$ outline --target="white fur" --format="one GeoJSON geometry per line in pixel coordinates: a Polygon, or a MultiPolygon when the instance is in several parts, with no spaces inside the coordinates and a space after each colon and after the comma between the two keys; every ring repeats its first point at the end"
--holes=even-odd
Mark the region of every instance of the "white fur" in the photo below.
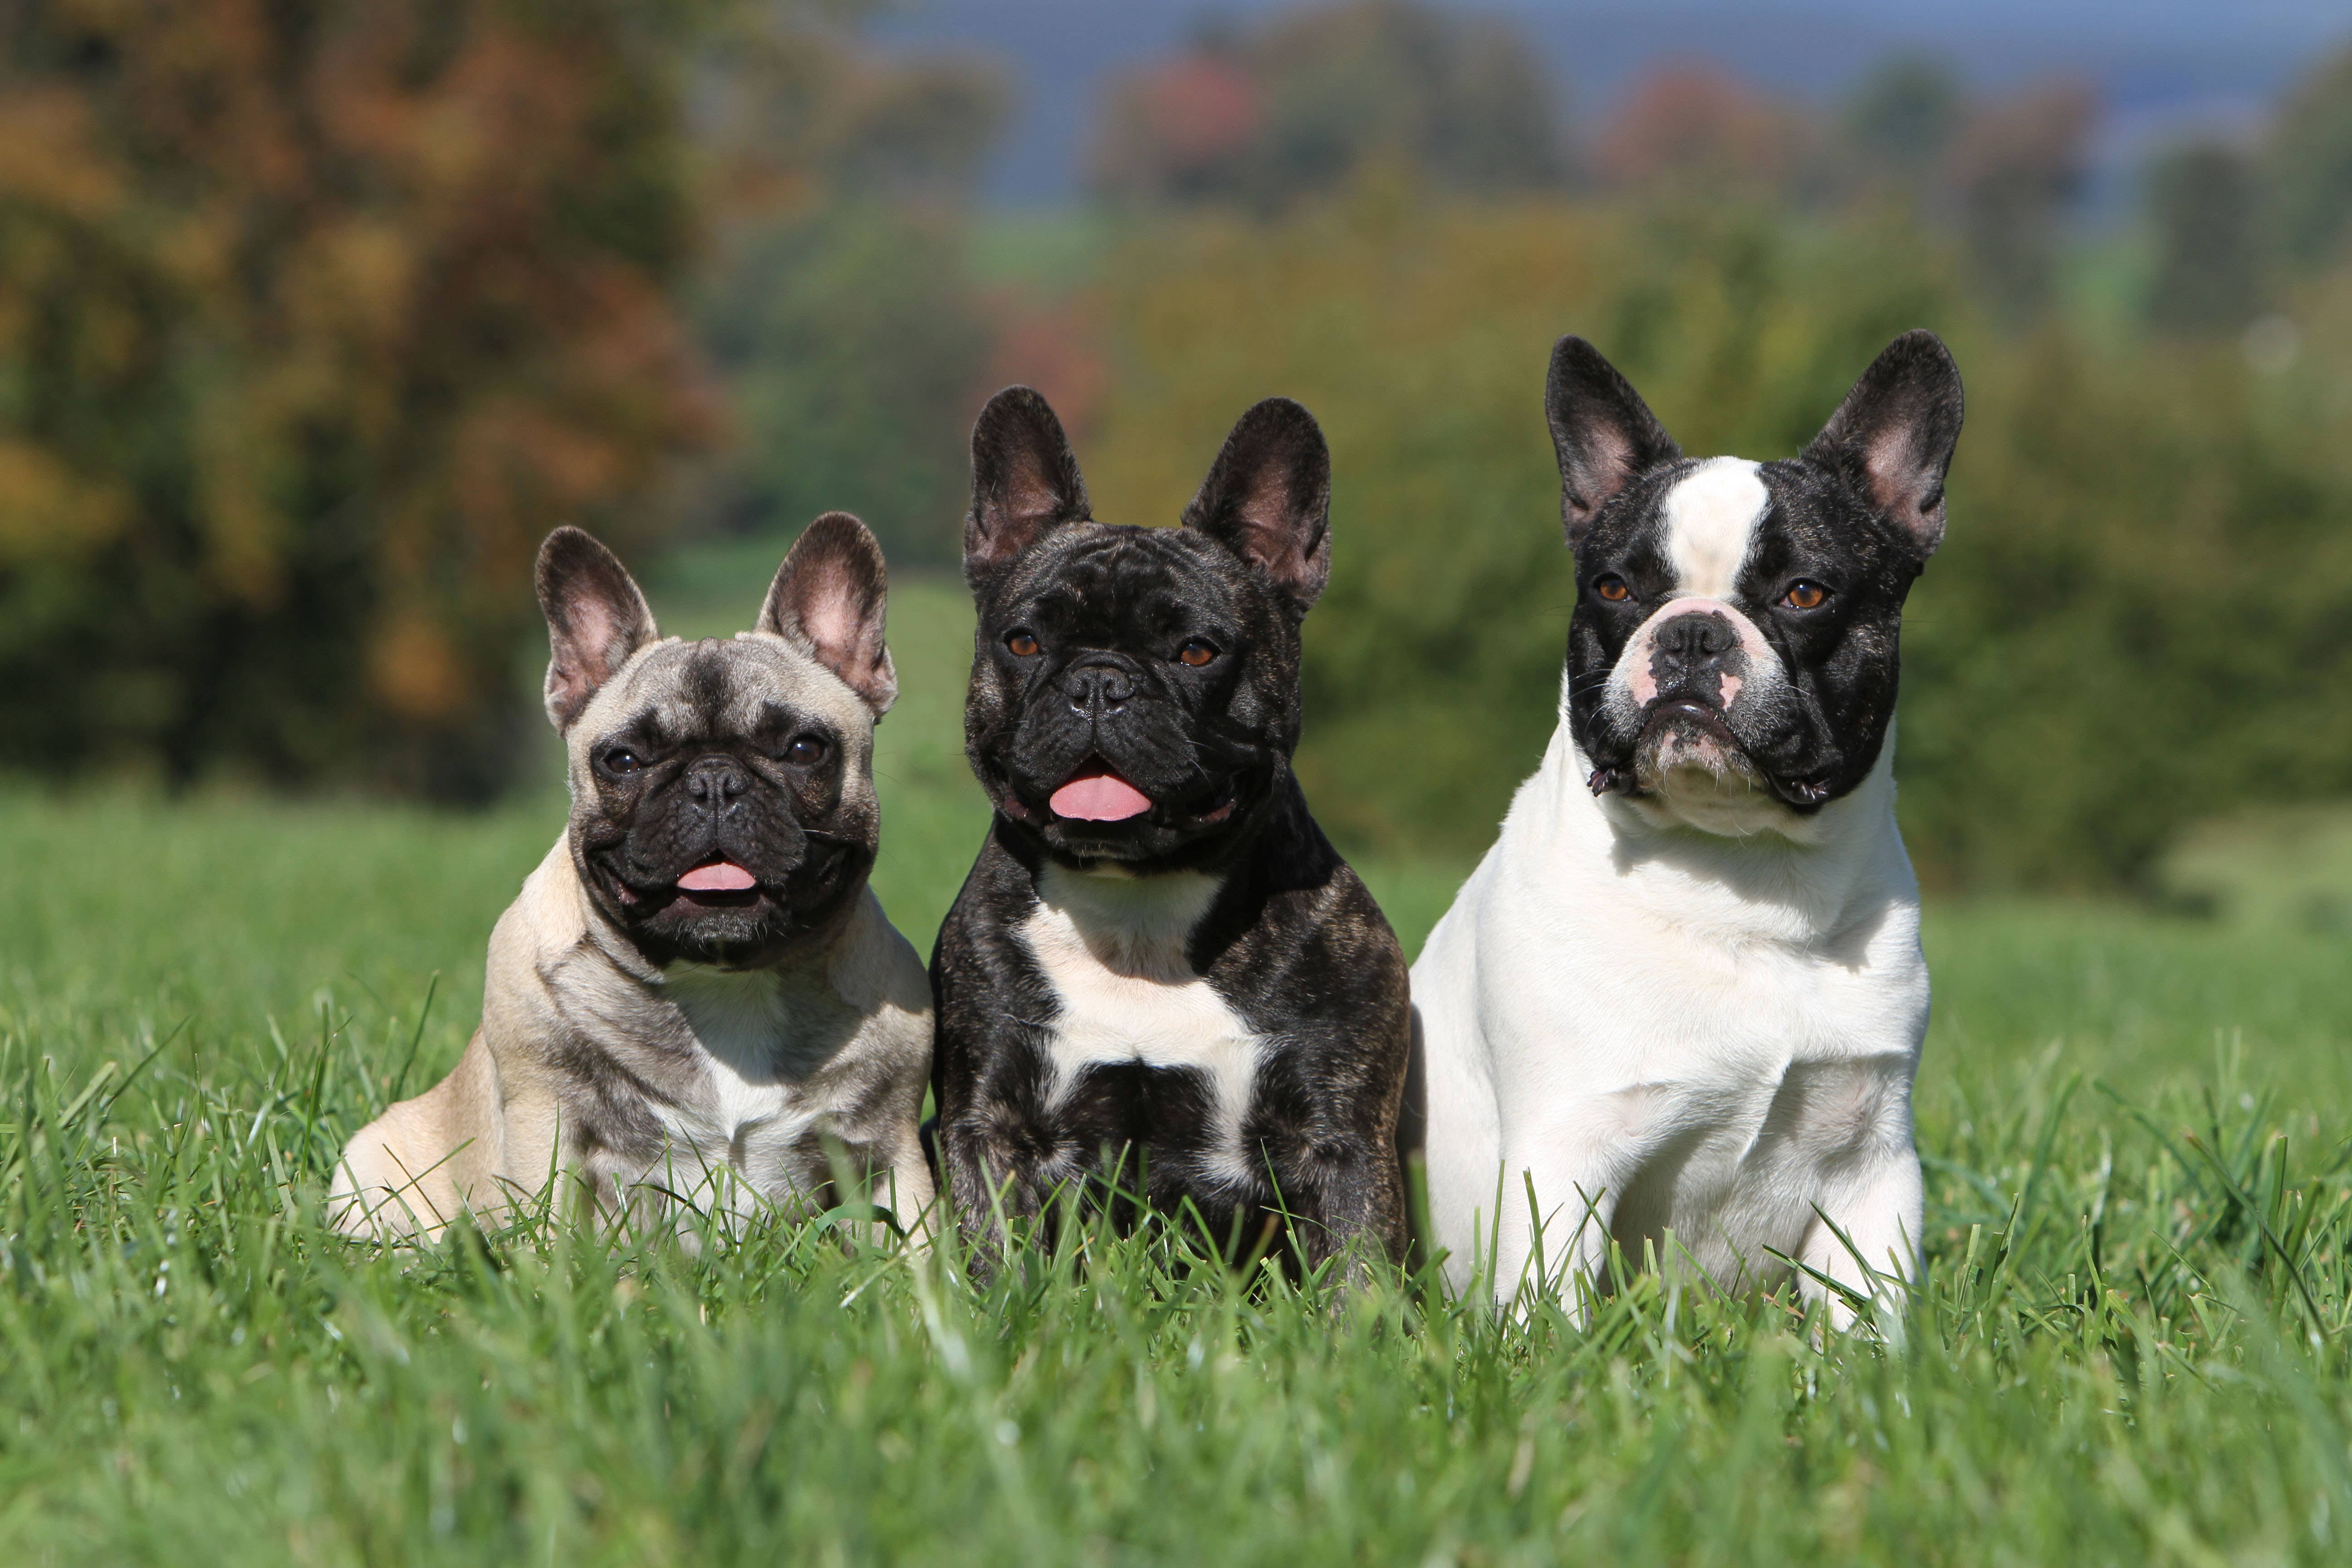
{"type": "Polygon", "coordinates": [[[665,1184],[703,1205],[706,1195],[739,1212],[750,1212],[759,1191],[786,1190],[805,1179],[806,1146],[822,1108],[804,1093],[787,1054],[793,1040],[808,1031],[793,1019],[793,990],[777,971],[734,972],[681,962],[664,972],[662,993],[682,1012],[704,1054],[705,1094],[697,1100],[656,1108],[676,1150],[665,1184]]]}
{"type": "MultiPolygon", "coordinates": [[[[1669,1267],[1694,1265],[1727,1288],[1769,1287],[1789,1276],[1777,1253],[1869,1295],[1873,1272],[1911,1276],[1923,1200],[1911,1126],[1910,1089],[1929,1008],[1915,880],[1895,827],[1891,731],[1874,771],[1859,788],[1807,817],[1697,763],[1650,799],[1590,794],[1591,767],[1562,724],[1536,774],[1519,790],[1496,842],[1431,936],[1412,974],[1428,1089],[1427,1176],[1433,1226],[1457,1289],[1486,1270],[1499,1300],[1538,1278],[1556,1289],[1578,1274],[1597,1284],[1612,1233],[1638,1264],[1643,1240],[1672,1235],[1669,1267]]],[[[1706,464],[1668,503],[1685,594],[1721,600],[1761,509],[1752,465],[1706,464]]],[[[1805,1295],[1826,1294],[1813,1278],[1799,1276],[1805,1295]]]]}
{"type": "Polygon", "coordinates": [[[1057,1102],[1092,1066],[1136,1063],[1161,1068],[1186,1068],[1204,1075],[1213,1098],[1220,1141],[1203,1163],[1238,1184],[1256,1173],[1241,1138],[1258,1063],[1261,1040],[1187,960],[1188,938],[1214,900],[1220,883],[1203,874],[1181,872],[1139,878],[1112,868],[1087,875],[1048,864],[1038,882],[1040,903],[1019,931],[1060,1004],[1049,1048],[1054,1077],[1048,1102],[1057,1102]]]}
{"type": "Polygon", "coordinates": [[[1702,463],[1670,491],[1664,501],[1668,556],[1676,568],[1684,594],[1720,600],[1728,598],[1752,545],[1756,529],[1770,502],[1758,462],[1719,457],[1702,463]]]}

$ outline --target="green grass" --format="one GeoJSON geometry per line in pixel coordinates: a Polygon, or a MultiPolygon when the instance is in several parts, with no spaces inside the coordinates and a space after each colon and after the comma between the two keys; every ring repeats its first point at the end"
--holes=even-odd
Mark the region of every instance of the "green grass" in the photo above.
{"type": "MultiPolygon", "coordinates": [[[[383,1258],[323,1236],[315,1205],[334,1150],[404,1079],[412,1093],[453,1061],[474,1018],[488,925],[562,826],[552,785],[493,814],[462,817],[349,804],[0,793],[0,1563],[1074,1562],[2342,1563],[2352,1531],[2352,1195],[2345,947],[2306,931],[2252,931],[2114,908],[2008,903],[1930,908],[1937,1008],[1918,1095],[1930,1194],[1929,1279],[1898,1343],[1820,1335],[1778,1308],[1637,1286],[1578,1327],[1549,1308],[1506,1324],[1395,1281],[1339,1312],[1322,1294],[1181,1268],[1164,1239],[1099,1246],[1086,1266],[1040,1257],[977,1294],[953,1273],[813,1227],[764,1229],[695,1258],[548,1225],[383,1258]]],[[[907,584],[892,624],[907,695],[881,731],[885,903],[925,946],[976,844],[982,816],[954,732],[969,622],[952,588],[907,584]]],[[[1372,863],[1368,874],[1416,945],[1461,868],[1372,863]]],[[[679,629],[740,626],[772,566],[749,559],[688,593],[679,629]]]]}

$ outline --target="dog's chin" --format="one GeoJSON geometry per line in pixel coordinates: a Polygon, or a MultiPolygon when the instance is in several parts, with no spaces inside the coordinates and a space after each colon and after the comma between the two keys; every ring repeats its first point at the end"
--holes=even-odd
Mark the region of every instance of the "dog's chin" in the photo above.
{"type": "Polygon", "coordinates": [[[658,908],[635,914],[625,923],[640,948],[659,963],[680,959],[724,967],[755,967],[790,937],[793,922],[790,911],[761,890],[740,894],[697,894],[680,891],[658,908]]]}
{"type": "Polygon", "coordinates": [[[1718,713],[1695,704],[1661,704],[1647,716],[1633,752],[1633,777],[1638,787],[1645,793],[1671,796],[1693,795],[1727,798],[1770,791],[1770,783],[1718,713]]]}
{"type": "Polygon", "coordinates": [[[1663,704],[1647,715],[1631,752],[1629,802],[1637,812],[1655,825],[1692,827],[1717,836],[1747,837],[1764,831],[1799,838],[1806,837],[1809,818],[1746,749],[1717,711],[1696,704],[1663,704]]]}

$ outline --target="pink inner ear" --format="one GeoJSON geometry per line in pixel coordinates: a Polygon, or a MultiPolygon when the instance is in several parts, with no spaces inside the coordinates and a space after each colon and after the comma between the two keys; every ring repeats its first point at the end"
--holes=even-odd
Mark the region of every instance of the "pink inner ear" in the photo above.
{"type": "Polygon", "coordinates": [[[1903,483],[1902,476],[1911,465],[1910,444],[1906,433],[1897,427],[1884,431],[1865,446],[1863,463],[1874,501],[1883,509],[1897,513],[1906,522],[1917,517],[1917,495],[1903,483]]]}
{"type": "Polygon", "coordinates": [[[1030,520],[1049,518],[1059,510],[1063,499],[1042,468],[1024,463],[1008,479],[1004,499],[1007,511],[1014,517],[1030,520]]]}
{"type": "Polygon", "coordinates": [[[1632,468],[1633,447],[1621,429],[1610,427],[1603,430],[1594,444],[1595,456],[1609,476],[1621,480],[1632,468]]]}
{"type": "Polygon", "coordinates": [[[564,607],[564,631],[551,655],[549,685],[551,694],[559,696],[567,709],[578,709],[610,678],[620,660],[614,657],[620,648],[621,626],[600,599],[585,597],[572,602],[564,607]]]}
{"type": "Polygon", "coordinates": [[[1278,479],[1268,478],[1253,488],[1236,510],[1245,525],[1248,553],[1262,563],[1279,572],[1295,564],[1303,537],[1283,526],[1293,507],[1287,487],[1278,479]]]}
{"type": "Polygon", "coordinates": [[[855,685],[871,674],[877,656],[877,640],[870,638],[858,607],[858,587],[847,574],[829,565],[814,565],[796,595],[795,616],[800,632],[819,659],[855,685]]]}
{"type": "Polygon", "coordinates": [[[572,605],[566,615],[571,627],[571,637],[580,656],[580,662],[589,679],[601,681],[611,674],[612,654],[620,637],[620,626],[602,601],[591,599],[572,605]]]}
{"type": "Polygon", "coordinates": [[[1577,500],[1587,518],[1601,510],[1633,477],[1633,447],[1622,431],[1612,426],[1605,426],[1592,433],[1588,447],[1591,461],[1590,471],[1583,476],[1577,500]]]}
{"type": "Polygon", "coordinates": [[[803,626],[821,660],[834,666],[846,677],[859,677],[872,665],[872,651],[864,639],[860,623],[844,600],[822,601],[803,621],[803,626]]]}

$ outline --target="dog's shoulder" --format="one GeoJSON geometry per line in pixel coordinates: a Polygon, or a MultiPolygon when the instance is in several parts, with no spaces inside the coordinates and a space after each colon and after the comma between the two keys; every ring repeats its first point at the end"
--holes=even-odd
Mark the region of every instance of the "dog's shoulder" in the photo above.
{"type": "Polygon", "coordinates": [[[598,999],[598,1011],[625,1006],[633,984],[593,939],[586,901],[565,836],[558,838],[493,926],[488,945],[484,1001],[484,1030],[492,1050],[505,1060],[562,1030],[566,1015],[577,1010],[583,984],[598,999]]]}
{"type": "Polygon", "coordinates": [[[971,980],[985,985],[1004,983],[1026,964],[1026,953],[1015,932],[1041,903],[1037,878],[1043,868],[1011,847],[1000,823],[993,823],[937,935],[931,966],[933,984],[971,980]]]}
{"type": "Polygon", "coordinates": [[[824,974],[831,992],[860,1019],[852,1054],[879,1052],[896,1058],[918,1052],[928,1066],[932,1038],[932,993],[927,971],[912,944],[889,921],[875,893],[867,889],[833,951],[824,974]]]}
{"type": "Polygon", "coordinates": [[[1406,1027],[1407,972],[1401,942],[1369,888],[1329,843],[1294,790],[1291,805],[1271,825],[1258,852],[1229,879],[1191,937],[1192,963],[1238,1008],[1272,1029],[1328,1018],[1349,1021],[1349,1032],[1385,1042],[1406,1027]]]}
{"type": "Polygon", "coordinates": [[[832,950],[826,972],[828,982],[843,1001],[862,1014],[872,1014],[888,1008],[926,1015],[931,1003],[923,963],[911,944],[889,920],[871,889],[863,892],[832,950]]]}

